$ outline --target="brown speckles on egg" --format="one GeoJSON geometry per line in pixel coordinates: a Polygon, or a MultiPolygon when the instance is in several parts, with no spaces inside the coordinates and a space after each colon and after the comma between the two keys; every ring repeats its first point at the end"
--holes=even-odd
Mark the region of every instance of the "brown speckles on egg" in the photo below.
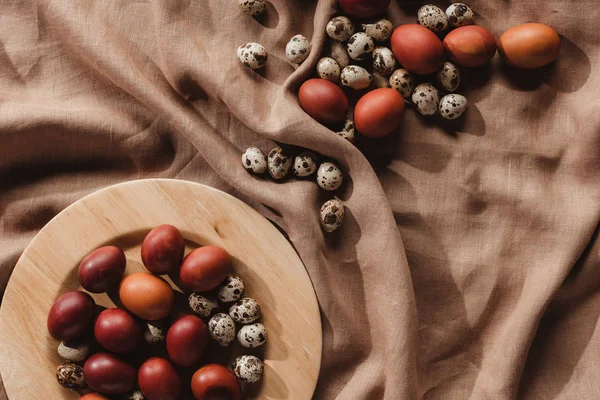
{"type": "Polygon", "coordinates": [[[270,174],[273,178],[277,180],[285,178],[289,171],[292,164],[292,157],[285,152],[280,145],[271,150],[268,156],[268,169],[270,174]]]}
{"type": "Polygon", "coordinates": [[[260,359],[254,356],[250,355],[244,355],[235,359],[232,364],[231,369],[241,382],[248,383],[254,383],[260,380],[264,372],[264,368],[263,363],[260,359]]]}
{"type": "Polygon", "coordinates": [[[301,177],[306,177],[310,176],[314,174],[317,168],[317,156],[314,152],[306,151],[299,154],[295,159],[293,168],[293,172],[296,176],[301,177]]]}
{"type": "Polygon", "coordinates": [[[155,321],[150,321],[146,323],[144,334],[144,339],[147,343],[152,345],[162,343],[165,341],[168,328],[168,323],[164,320],[159,320],[155,321]]]}
{"type": "Polygon", "coordinates": [[[237,276],[230,276],[218,287],[218,297],[221,302],[226,303],[230,303],[239,300],[242,296],[245,290],[245,286],[241,278],[237,276]]]}
{"type": "Polygon", "coordinates": [[[349,119],[347,119],[342,130],[336,133],[339,135],[343,138],[347,140],[351,143],[354,143],[356,134],[355,133],[355,126],[353,120],[349,119]]]}
{"type": "Polygon", "coordinates": [[[417,16],[419,24],[426,27],[434,32],[438,33],[443,31],[447,28],[448,24],[448,18],[443,10],[436,6],[429,4],[420,8],[417,13],[417,16]]]}
{"type": "Polygon", "coordinates": [[[373,59],[373,69],[378,73],[384,76],[389,76],[394,72],[396,65],[396,60],[394,56],[392,51],[388,48],[379,46],[375,48],[372,55],[373,59]]]}
{"type": "Polygon", "coordinates": [[[191,293],[188,299],[188,303],[191,310],[203,318],[207,318],[217,312],[219,306],[216,300],[205,296],[199,293],[191,293]]]}
{"type": "Polygon", "coordinates": [[[412,92],[414,85],[414,80],[411,74],[407,70],[403,69],[398,69],[393,72],[389,79],[390,87],[398,91],[405,98],[410,96],[412,92]]]}
{"type": "Polygon", "coordinates": [[[340,168],[336,165],[330,162],[323,162],[320,166],[317,172],[317,182],[320,187],[328,191],[332,191],[336,190],[340,187],[343,182],[343,174],[340,168]]]}
{"type": "Polygon", "coordinates": [[[322,228],[327,232],[332,232],[337,230],[343,223],[345,213],[343,204],[337,199],[333,199],[328,201],[323,204],[320,210],[320,220],[322,228]]]}
{"type": "Polygon", "coordinates": [[[259,304],[254,299],[250,298],[245,298],[240,300],[230,307],[229,312],[229,316],[236,322],[243,324],[247,324],[251,323],[255,321],[260,317],[261,313],[261,308],[259,304]]]}
{"type": "Polygon", "coordinates": [[[261,346],[266,342],[267,338],[267,333],[266,329],[264,325],[260,323],[257,323],[249,325],[243,326],[239,331],[237,337],[240,344],[244,347],[253,348],[261,346]]]}
{"type": "Polygon", "coordinates": [[[265,156],[263,152],[259,149],[255,147],[250,147],[243,153],[242,158],[242,162],[246,170],[254,174],[260,175],[266,172],[267,166],[267,161],[265,156]]]}
{"type": "Polygon", "coordinates": [[[307,38],[302,35],[296,35],[292,37],[286,46],[286,57],[291,61],[297,64],[301,64],[308,56],[311,49],[311,45],[307,38]]]}
{"type": "Polygon", "coordinates": [[[328,80],[335,83],[339,81],[339,78],[341,71],[339,64],[332,58],[328,57],[324,57],[319,60],[316,67],[317,73],[320,78],[328,80]]]}
{"type": "Polygon", "coordinates": [[[367,88],[370,84],[372,77],[370,73],[364,68],[359,66],[354,65],[350,65],[342,70],[340,77],[342,84],[353,89],[358,90],[367,88]]]}
{"type": "Polygon", "coordinates": [[[265,11],[266,7],[266,0],[238,0],[238,5],[241,10],[246,14],[252,16],[256,16],[261,14],[265,11]]]}
{"type": "Polygon", "coordinates": [[[436,79],[439,85],[445,90],[449,92],[452,92],[456,90],[460,84],[460,74],[459,70],[455,65],[450,62],[445,62],[442,68],[438,71],[436,75],[436,79]]]}
{"type": "Polygon", "coordinates": [[[224,346],[228,346],[235,338],[235,324],[231,317],[224,313],[218,313],[211,318],[208,324],[208,329],[211,336],[219,345],[224,346]]]}
{"type": "Polygon", "coordinates": [[[449,6],[446,10],[446,15],[448,18],[449,22],[452,26],[457,27],[474,24],[475,16],[472,10],[466,5],[462,3],[454,3],[449,6]]]}
{"type": "Polygon", "coordinates": [[[391,21],[385,18],[372,23],[366,23],[362,24],[363,31],[371,37],[374,41],[381,42],[387,41],[391,37],[393,30],[393,25],[391,21]]]}
{"type": "Polygon", "coordinates": [[[430,116],[434,115],[437,112],[439,100],[439,93],[437,89],[432,85],[428,83],[420,83],[415,89],[412,95],[412,100],[415,104],[419,113],[423,115],[430,116]]]}
{"type": "Polygon", "coordinates": [[[268,54],[265,48],[261,44],[257,43],[249,43],[239,47],[237,51],[238,58],[243,65],[249,68],[254,69],[258,69],[263,67],[266,63],[268,59],[268,54]]]}
{"type": "Polygon", "coordinates": [[[459,94],[448,94],[441,99],[439,103],[439,110],[440,114],[444,119],[453,120],[458,118],[463,115],[466,110],[467,106],[467,99],[463,96],[459,94]]]}
{"type": "Polygon", "coordinates": [[[329,21],[326,27],[326,32],[329,37],[334,40],[339,41],[344,41],[349,39],[353,34],[355,29],[353,24],[351,20],[344,16],[338,16],[329,21]]]}
{"type": "Polygon", "coordinates": [[[70,389],[82,389],[87,387],[83,374],[83,368],[79,365],[72,362],[64,362],[57,367],[56,373],[56,377],[58,382],[64,387],[70,389]]]}
{"type": "Polygon", "coordinates": [[[347,43],[348,52],[351,58],[355,60],[363,60],[367,58],[372,52],[374,48],[374,42],[372,38],[367,34],[363,32],[358,32],[351,36],[347,43]]]}

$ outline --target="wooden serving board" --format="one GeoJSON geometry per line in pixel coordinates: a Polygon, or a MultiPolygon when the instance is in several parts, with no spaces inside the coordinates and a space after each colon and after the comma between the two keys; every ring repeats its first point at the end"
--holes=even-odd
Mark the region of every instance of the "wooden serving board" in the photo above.
{"type": "MultiPolygon", "coordinates": [[[[7,287],[0,310],[0,370],[9,399],[20,400],[77,399],[79,394],[62,388],[56,381],[55,370],[61,360],[57,353],[58,342],[49,336],[46,325],[48,311],[56,298],[68,290],[81,288],[77,278],[77,268],[81,260],[88,252],[103,245],[114,244],[124,249],[128,260],[126,274],[142,270],[140,246],[145,235],[155,226],[167,223],[179,228],[188,242],[188,249],[208,244],[224,247],[234,258],[235,272],[246,282],[247,296],[257,299],[264,313],[260,320],[267,328],[268,340],[260,355],[266,360],[263,381],[248,389],[246,398],[310,400],[315,389],[321,361],[322,337],[319,308],[311,282],[301,261],[292,247],[273,225],[250,207],[234,197],[212,188],[185,181],[155,179],[129,182],[110,187],[87,196],[64,210],[43,228],[26,249],[17,264],[7,287]]],[[[93,295],[99,305],[115,307],[107,294],[93,295]]]]}

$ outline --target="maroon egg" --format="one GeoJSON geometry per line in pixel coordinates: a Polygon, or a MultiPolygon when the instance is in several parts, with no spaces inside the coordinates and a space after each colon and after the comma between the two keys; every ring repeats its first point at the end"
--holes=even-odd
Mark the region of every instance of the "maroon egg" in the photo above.
{"type": "Polygon", "coordinates": [[[202,319],[192,315],[187,315],[174,322],[167,332],[166,341],[166,346],[170,359],[176,364],[187,367],[191,366],[200,360],[204,352],[208,339],[208,333],[206,325],[202,319]]]}
{"type": "Polygon", "coordinates": [[[180,267],[183,259],[184,251],[184,239],[180,231],[174,226],[165,224],[152,229],[145,238],[141,247],[141,252],[142,260],[145,266],[150,272],[160,275],[166,274],[180,267]]]}
{"type": "Polygon", "coordinates": [[[171,364],[166,359],[158,357],[154,357],[145,361],[140,367],[138,371],[138,384],[145,397],[149,400],[176,400],[180,398],[182,388],[181,385],[181,380],[177,372],[171,364]]]}
{"type": "Polygon", "coordinates": [[[126,266],[126,258],[124,252],[119,248],[115,246],[106,246],[97,249],[88,254],[81,262],[78,269],[78,277],[83,288],[93,293],[100,293],[105,292],[113,288],[117,288],[125,270],[126,266]]]}
{"type": "Polygon", "coordinates": [[[137,374],[134,367],[111,354],[107,353],[97,353],[90,357],[84,364],[84,377],[89,387],[93,390],[103,394],[112,395],[124,393],[130,391],[135,387],[137,374]]]}
{"type": "Polygon", "coordinates": [[[95,303],[90,295],[82,291],[74,290],[63,294],[58,298],[52,306],[49,312],[47,322],[48,331],[53,338],[63,341],[74,339],[83,334],[91,325],[94,317],[95,303]]]}
{"type": "Polygon", "coordinates": [[[308,80],[301,85],[298,95],[300,105],[305,112],[313,118],[322,124],[336,124],[345,121],[349,106],[348,99],[345,93],[340,87],[333,83],[324,79],[313,78],[308,80]]]}
{"type": "Polygon", "coordinates": [[[225,280],[232,270],[232,261],[231,257],[227,251],[221,248],[214,246],[203,246],[192,251],[185,259],[180,270],[180,280],[182,284],[190,290],[196,292],[200,292],[212,290],[225,280]]]}
{"type": "Polygon", "coordinates": [[[106,349],[115,353],[126,353],[134,350],[141,344],[143,337],[143,331],[141,327],[131,314],[124,310],[119,308],[113,308],[102,311],[97,318],[94,327],[94,334],[98,342],[106,349]]]}

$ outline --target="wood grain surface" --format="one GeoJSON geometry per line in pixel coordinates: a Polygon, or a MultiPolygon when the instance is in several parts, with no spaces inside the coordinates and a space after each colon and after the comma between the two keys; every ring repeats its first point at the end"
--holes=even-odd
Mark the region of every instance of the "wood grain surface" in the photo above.
{"type": "MultiPolygon", "coordinates": [[[[154,179],[129,182],[110,187],[87,196],[64,210],[43,228],[26,249],[17,264],[6,290],[0,311],[0,371],[10,400],[77,399],[79,394],[62,388],[56,381],[55,368],[61,361],[56,350],[59,343],[49,336],[46,326],[47,314],[56,297],[70,289],[81,289],[76,273],[79,262],[91,250],[111,243],[124,248],[128,261],[126,275],[143,269],[139,249],[144,236],[155,226],[168,223],[179,228],[187,241],[187,251],[194,247],[209,244],[226,248],[234,258],[235,271],[246,283],[248,297],[253,297],[261,304],[263,312],[262,322],[267,327],[268,341],[260,355],[265,357],[265,373],[262,383],[248,389],[248,398],[310,400],[315,389],[321,360],[321,326],[319,310],[313,287],[301,261],[292,247],[273,225],[249,206],[229,195],[212,188],[185,181],[154,179]]],[[[113,307],[118,298],[105,294],[93,295],[99,305],[113,307]]],[[[224,356],[230,359],[242,350],[234,349],[224,356]]]]}

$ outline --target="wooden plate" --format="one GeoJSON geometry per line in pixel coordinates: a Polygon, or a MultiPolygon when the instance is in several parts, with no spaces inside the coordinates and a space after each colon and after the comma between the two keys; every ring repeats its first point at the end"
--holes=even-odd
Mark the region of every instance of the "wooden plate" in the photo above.
{"type": "MultiPolygon", "coordinates": [[[[128,260],[126,274],[141,270],[140,245],[147,232],[157,225],[168,223],[179,228],[188,242],[188,249],[207,244],[223,247],[234,257],[235,272],[246,282],[248,296],[257,299],[263,310],[262,320],[268,332],[268,341],[262,350],[265,361],[265,372],[262,382],[248,389],[248,398],[301,400],[311,398],[316,385],[321,359],[321,327],[319,309],[312,285],[301,261],[292,247],[274,226],[249,206],[229,195],[209,187],[185,181],[156,179],[129,182],[110,187],[87,196],[64,210],[44,227],[25,250],[15,268],[6,290],[0,311],[0,371],[10,400],[61,399],[78,399],[77,393],[62,388],[56,381],[55,368],[61,361],[56,350],[59,343],[49,336],[46,326],[47,313],[55,299],[66,291],[80,288],[76,273],[79,262],[88,252],[103,245],[114,244],[123,248],[128,260]]],[[[107,294],[93,295],[99,305],[115,307],[107,294]]]]}

